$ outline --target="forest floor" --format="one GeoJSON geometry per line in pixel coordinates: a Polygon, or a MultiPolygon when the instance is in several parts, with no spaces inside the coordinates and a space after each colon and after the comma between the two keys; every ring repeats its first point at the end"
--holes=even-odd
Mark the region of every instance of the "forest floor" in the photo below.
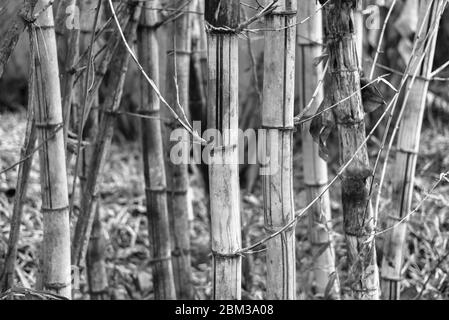
{"type": "MultiPolygon", "coordinates": [[[[104,227],[104,233],[108,241],[106,262],[109,282],[110,299],[152,299],[152,279],[148,247],[148,239],[141,157],[138,143],[117,143],[112,146],[100,188],[101,194],[101,215],[104,227]]],[[[449,225],[449,184],[444,180],[431,195],[427,193],[443,172],[449,169],[449,155],[441,150],[449,150],[449,133],[439,125],[427,125],[423,131],[414,198],[415,206],[425,197],[429,197],[410,219],[403,274],[403,299],[449,299],[448,265],[447,261],[449,225]]],[[[16,280],[19,286],[33,287],[36,278],[39,246],[42,238],[42,219],[40,211],[40,195],[38,159],[35,155],[24,211],[17,264],[16,280]]],[[[192,174],[191,184],[193,197],[194,219],[191,230],[193,277],[196,299],[209,299],[211,295],[211,262],[209,242],[209,218],[202,180],[198,174],[192,174]]],[[[0,171],[18,161],[25,128],[25,114],[0,114],[0,171]]],[[[298,299],[319,298],[314,296],[312,278],[313,258],[307,236],[307,219],[303,219],[297,225],[297,255],[298,299]]],[[[17,170],[0,175],[0,266],[5,251],[9,232],[17,170]]],[[[342,232],[342,211],[337,187],[331,191],[336,259],[343,295],[347,293],[347,264],[345,256],[346,249],[342,232]]],[[[251,219],[245,229],[249,243],[264,237],[262,198],[259,182],[253,194],[242,196],[242,214],[251,219]]],[[[263,299],[265,290],[265,255],[262,251],[252,256],[251,285],[245,287],[244,299],[263,299]]],[[[301,152],[295,152],[295,204],[297,210],[305,206],[305,194],[302,187],[301,152]]],[[[88,298],[85,278],[81,282],[77,298],[88,298]]],[[[389,188],[386,188],[381,207],[381,220],[387,209],[389,188]]],[[[379,262],[382,255],[382,237],[377,238],[379,262]]],[[[339,169],[336,164],[330,166],[331,176],[339,169]]],[[[377,155],[377,151],[372,153],[373,157],[377,155]]]]}

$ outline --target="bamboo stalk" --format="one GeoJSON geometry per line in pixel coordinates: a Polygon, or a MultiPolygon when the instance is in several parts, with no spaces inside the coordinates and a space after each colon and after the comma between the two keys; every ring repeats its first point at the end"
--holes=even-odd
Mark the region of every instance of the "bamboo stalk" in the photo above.
{"type": "MultiPolygon", "coordinates": [[[[444,0],[434,1],[430,17],[426,12],[432,0],[421,0],[420,5],[420,12],[418,25],[426,24],[421,33],[416,35],[416,40],[418,44],[417,56],[422,55],[427,42],[431,41],[429,50],[422,63],[416,63],[410,67],[410,74],[418,73],[410,90],[410,96],[404,103],[404,111],[398,136],[396,160],[392,174],[392,205],[388,215],[388,227],[392,227],[411,211],[417,158],[419,150],[419,144],[424,113],[426,105],[426,100],[429,84],[428,80],[431,76],[437,36],[427,39],[426,35],[440,22],[443,5],[448,2],[444,0]]],[[[390,300],[399,300],[401,292],[401,273],[403,258],[403,249],[405,242],[407,223],[402,223],[388,233],[385,240],[381,272],[382,278],[382,293],[384,298],[390,300]]]]}
{"type": "MultiPolygon", "coordinates": [[[[171,247],[170,230],[167,203],[167,187],[163,145],[160,118],[160,102],[158,96],[142,76],[141,81],[141,113],[154,117],[154,119],[141,119],[142,137],[142,147],[146,192],[148,223],[149,223],[150,251],[152,261],[154,294],[155,300],[171,300],[176,299],[176,295],[171,258],[171,247]]],[[[152,0],[145,2],[139,29],[139,54],[142,66],[150,78],[159,86],[159,47],[155,25],[158,21],[157,11],[151,9],[159,6],[159,0],[152,0]]]]}
{"type": "Polygon", "coordinates": [[[37,3],[37,0],[25,0],[21,8],[18,12],[16,17],[9,27],[5,34],[0,41],[0,78],[2,77],[4,70],[5,66],[9,59],[17,44],[20,35],[24,30],[27,24],[27,20],[31,21],[33,18],[33,11],[37,3]]]}
{"type": "MultiPolygon", "coordinates": [[[[73,238],[72,253],[72,264],[78,267],[83,263],[87,248],[89,237],[91,232],[94,214],[94,204],[97,197],[101,174],[111,143],[114,131],[115,115],[120,105],[126,73],[128,68],[129,54],[125,45],[121,42],[112,60],[111,65],[110,84],[109,88],[113,94],[106,97],[102,107],[102,111],[98,134],[96,138],[89,166],[88,177],[82,196],[80,214],[77,221],[73,238]]],[[[142,3],[133,4],[134,8],[130,22],[128,25],[126,34],[128,39],[134,38],[140,16],[142,3]]]]}
{"type": "MultiPolygon", "coordinates": [[[[315,258],[313,267],[314,277],[314,287],[318,296],[338,299],[340,288],[335,266],[335,255],[331,233],[331,216],[330,197],[327,191],[316,204],[310,209],[309,218],[309,235],[312,248],[312,253],[315,258]]],[[[322,64],[315,66],[313,62],[315,58],[322,55],[322,48],[320,44],[323,40],[322,19],[321,11],[314,15],[318,6],[314,0],[309,0],[304,2],[298,14],[298,20],[301,21],[307,17],[314,16],[307,22],[298,26],[297,49],[298,90],[300,107],[301,111],[306,107],[314,95],[316,85],[324,76],[322,64]]],[[[307,203],[311,202],[322,193],[328,182],[328,171],[326,162],[319,157],[319,147],[314,141],[309,132],[311,123],[307,122],[302,126],[303,163],[304,181],[307,203]]],[[[316,113],[323,98],[323,91],[321,87],[317,93],[312,109],[303,116],[312,116],[316,113]]]]}
{"type": "Polygon", "coordinates": [[[36,43],[37,53],[36,62],[38,104],[35,112],[36,126],[38,130],[38,141],[44,144],[39,153],[40,157],[43,228],[43,289],[71,299],[70,231],[68,204],[69,206],[64,143],[64,138],[62,128],[63,124],[56,42],[52,9],[49,5],[50,0],[40,0],[38,6],[46,9],[41,13],[36,22],[36,28],[31,28],[36,43]]]}
{"type": "MultiPolygon", "coordinates": [[[[192,210],[192,204],[188,196],[189,182],[188,163],[175,164],[168,158],[166,159],[168,194],[168,203],[171,232],[172,260],[176,291],[178,299],[193,299],[193,289],[191,281],[190,232],[188,212],[192,210]]],[[[189,86],[191,43],[191,14],[183,13],[170,26],[168,30],[168,48],[166,88],[167,100],[170,105],[185,109],[184,113],[189,117],[189,86]]],[[[173,116],[167,130],[173,130],[182,128],[173,116]]],[[[185,4],[185,0],[171,0],[171,7],[178,8],[185,4]]],[[[182,9],[188,11],[193,10],[193,0],[182,9]]],[[[184,130],[182,139],[188,144],[189,133],[184,130]]],[[[179,141],[169,141],[168,145],[169,151],[179,141]]]]}
{"type": "Polygon", "coordinates": [[[225,31],[219,28],[227,27],[232,29],[238,27],[240,11],[238,0],[221,1],[217,0],[210,0],[205,3],[205,17],[209,25],[207,34],[208,42],[208,128],[217,130],[222,136],[221,141],[214,141],[209,159],[209,176],[211,223],[211,233],[213,256],[213,298],[217,300],[241,298],[241,256],[233,254],[241,247],[241,229],[238,162],[238,41],[236,33],[225,31]]]}
{"type": "Polygon", "coordinates": [[[23,212],[23,207],[33,160],[32,153],[37,139],[37,135],[34,117],[34,110],[36,102],[36,76],[34,64],[34,60],[31,60],[30,67],[30,71],[28,84],[29,90],[28,96],[27,119],[27,123],[24,143],[21,152],[21,159],[27,159],[19,165],[16,189],[16,193],[11,221],[11,225],[8,243],[8,250],[5,259],[4,267],[0,279],[0,292],[3,292],[13,287],[14,283],[14,272],[15,270],[20,230],[23,212]]]}
{"type": "MultiPolygon", "coordinates": [[[[97,8],[98,1],[92,0],[81,0],[80,5],[81,16],[80,17],[80,51],[84,52],[89,49],[90,42],[95,31],[96,9],[101,10],[101,8],[97,8]]],[[[83,138],[84,138],[93,143],[98,133],[98,123],[99,117],[98,108],[99,104],[98,91],[91,92],[92,100],[92,106],[90,109],[86,122],[83,126],[83,138]]],[[[93,150],[92,144],[90,144],[81,150],[81,159],[80,178],[81,190],[83,189],[87,178],[88,170],[88,166],[93,150]]],[[[81,96],[86,90],[85,86],[88,81],[86,81],[87,74],[83,73],[81,77],[80,87],[78,100],[82,100],[81,96]]],[[[93,49],[93,55],[96,55],[98,51],[98,45],[94,42],[93,49]]],[[[97,19],[101,21],[101,11],[97,19]]],[[[81,114],[78,118],[81,119],[81,114]]]]}
{"type": "Polygon", "coordinates": [[[340,148],[340,163],[345,164],[355,153],[356,156],[342,176],[342,196],[345,234],[347,243],[351,277],[349,282],[352,288],[354,299],[379,299],[379,291],[378,268],[376,262],[376,251],[372,234],[375,229],[371,204],[368,197],[369,191],[369,180],[371,173],[366,144],[357,154],[356,151],[365,139],[365,131],[364,114],[360,90],[360,74],[356,44],[353,15],[356,3],[352,0],[333,0],[325,6],[326,18],[324,27],[329,56],[329,71],[325,81],[326,93],[325,105],[332,105],[350,96],[332,110],[337,125],[340,148]]]}
{"type": "MultiPolygon", "coordinates": [[[[103,234],[103,228],[100,216],[100,201],[95,199],[92,207],[95,212],[90,239],[87,250],[86,261],[86,270],[89,288],[89,292],[91,300],[103,300],[107,299],[108,278],[107,279],[106,268],[104,259],[106,252],[105,240],[103,234]]],[[[93,92],[91,96],[95,97],[92,105],[83,135],[91,144],[83,148],[81,156],[80,183],[81,195],[85,187],[89,170],[89,164],[95,151],[92,145],[98,133],[98,128],[99,114],[98,109],[99,103],[98,92],[93,92]]],[[[80,7],[81,14],[80,19],[80,51],[85,52],[89,47],[93,34],[96,30],[96,21],[101,19],[101,12],[96,19],[96,10],[101,10],[101,7],[97,8],[98,1],[92,0],[80,0],[80,7]]],[[[86,79],[87,75],[85,72],[81,78],[79,93],[85,92],[86,79]]],[[[92,49],[95,55],[98,51],[98,46],[96,42],[92,49]]],[[[79,101],[83,98],[79,96],[79,101]]]]}
{"type": "MultiPolygon", "coordinates": [[[[294,218],[293,179],[293,140],[295,49],[295,28],[284,28],[296,24],[296,1],[280,0],[275,10],[266,16],[266,28],[272,31],[265,32],[263,101],[262,118],[262,127],[266,131],[262,142],[267,151],[263,153],[270,160],[262,159],[262,170],[266,171],[263,176],[263,188],[265,223],[265,227],[268,234],[276,232],[294,218]]],[[[294,300],[296,296],[296,279],[295,234],[293,227],[267,243],[267,299],[287,299],[294,300]]]]}

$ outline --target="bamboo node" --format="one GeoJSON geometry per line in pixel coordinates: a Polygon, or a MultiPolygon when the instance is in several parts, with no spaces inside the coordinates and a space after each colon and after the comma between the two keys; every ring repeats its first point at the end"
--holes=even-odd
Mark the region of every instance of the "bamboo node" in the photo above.
{"type": "Polygon", "coordinates": [[[382,276],[382,279],[388,281],[397,282],[401,282],[403,279],[403,277],[399,277],[387,276],[382,276]]]}
{"type": "Polygon", "coordinates": [[[165,191],[169,194],[174,195],[185,195],[189,192],[188,191],[187,189],[168,189],[165,191]]]}
{"type": "Polygon", "coordinates": [[[45,283],[44,286],[46,289],[50,289],[57,290],[63,289],[68,287],[71,286],[71,283],[59,283],[55,282],[57,283],[45,283]]]}
{"type": "Polygon", "coordinates": [[[417,155],[419,152],[418,151],[404,148],[397,148],[397,152],[399,152],[412,155],[417,155]]]}
{"type": "Polygon", "coordinates": [[[235,253],[222,253],[212,250],[212,254],[214,258],[227,259],[233,259],[238,258],[243,256],[242,254],[237,252],[235,253]]]}
{"type": "Polygon", "coordinates": [[[156,193],[167,193],[167,188],[165,187],[158,187],[160,188],[154,187],[146,187],[145,190],[149,192],[156,193]]]}
{"type": "Polygon", "coordinates": [[[157,258],[155,258],[148,260],[149,265],[150,264],[155,264],[161,262],[163,262],[171,260],[171,255],[169,255],[168,256],[157,258]]]}
{"type": "Polygon", "coordinates": [[[262,130],[263,129],[272,130],[272,129],[282,131],[291,131],[296,132],[296,130],[297,130],[295,126],[277,126],[265,125],[261,125],[262,130]]]}
{"type": "Polygon", "coordinates": [[[47,130],[51,130],[52,129],[57,130],[63,127],[64,125],[64,123],[62,122],[58,123],[42,122],[35,122],[35,124],[36,128],[41,129],[47,130]]]}
{"type": "Polygon", "coordinates": [[[41,212],[44,213],[62,213],[68,210],[69,210],[69,206],[64,206],[66,207],[54,208],[41,207],[41,212]]]}
{"type": "Polygon", "coordinates": [[[283,226],[277,227],[264,225],[264,228],[267,233],[271,235],[273,234],[277,234],[278,232],[282,230],[282,233],[285,233],[296,227],[296,223],[284,230],[285,226],[283,226]]]}
{"type": "Polygon", "coordinates": [[[192,51],[180,50],[168,50],[167,52],[167,56],[170,56],[175,54],[178,55],[191,55],[192,53],[192,51]]]}
{"type": "Polygon", "coordinates": [[[276,16],[296,16],[297,14],[297,10],[292,10],[276,11],[277,10],[270,12],[270,15],[276,16]]]}

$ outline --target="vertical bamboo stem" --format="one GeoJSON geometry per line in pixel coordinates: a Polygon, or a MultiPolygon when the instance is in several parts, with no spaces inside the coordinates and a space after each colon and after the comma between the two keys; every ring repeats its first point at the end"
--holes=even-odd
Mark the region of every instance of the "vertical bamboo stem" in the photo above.
{"type": "MultiPolygon", "coordinates": [[[[106,249],[105,242],[100,214],[100,203],[97,198],[92,206],[95,212],[90,239],[87,250],[86,261],[86,270],[89,288],[89,292],[91,300],[103,300],[107,299],[108,280],[104,258],[106,249]]],[[[95,20],[98,1],[92,0],[80,0],[80,7],[81,14],[80,19],[80,51],[85,52],[89,47],[96,26],[95,20]]],[[[92,107],[85,127],[84,134],[90,142],[94,142],[98,132],[98,109],[94,108],[99,106],[98,92],[92,92],[94,98],[92,107]]],[[[92,145],[87,145],[81,152],[82,161],[80,171],[80,188],[83,190],[87,181],[88,167],[94,151],[92,145]]],[[[85,92],[86,78],[87,74],[82,74],[79,93],[85,92]]],[[[98,52],[98,45],[94,44],[93,53],[98,52]]],[[[101,14],[100,12],[98,19],[100,19],[101,14]]],[[[78,121],[81,121],[81,117],[79,117],[78,121]]]]}
{"type": "MultiPolygon", "coordinates": [[[[436,40],[436,36],[426,40],[426,36],[441,19],[441,7],[445,0],[439,0],[435,1],[432,8],[432,12],[425,21],[427,8],[429,7],[431,0],[421,0],[420,5],[420,14],[418,26],[424,23],[428,26],[423,28],[422,34],[418,34],[416,38],[418,48],[416,55],[421,57],[428,41],[432,41],[430,49],[422,64],[416,63],[410,69],[410,74],[414,74],[419,69],[417,76],[410,90],[410,95],[404,106],[405,107],[399,132],[397,144],[397,153],[392,178],[393,189],[392,194],[392,206],[388,216],[388,226],[391,227],[406,216],[411,211],[416,165],[423,119],[426,104],[426,100],[429,84],[428,80],[432,71],[436,40]]],[[[381,271],[382,279],[382,293],[384,298],[390,300],[399,300],[401,291],[400,285],[403,256],[403,249],[405,241],[407,227],[407,223],[402,223],[386,234],[381,271]]]]}
{"type": "MultiPolygon", "coordinates": [[[[39,142],[44,144],[39,153],[40,157],[43,224],[43,289],[70,298],[71,292],[70,235],[68,190],[63,131],[61,129],[63,124],[56,42],[52,7],[50,6],[41,14],[36,22],[36,29],[32,29],[36,39],[37,54],[36,65],[39,104],[35,113],[39,142]]],[[[40,0],[37,7],[44,8],[49,4],[49,0],[40,0]]]]}
{"type": "MultiPolygon", "coordinates": [[[[150,251],[152,260],[154,293],[156,300],[171,300],[176,299],[176,295],[171,258],[171,245],[167,204],[167,187],[161,127],[160,113],[160,102],[156,94],[142,77],[141,82],[141,113],[154,117],[154,119],[142,119],[142,146],[147,205],[147,212],[149,221],[150,251]]],[[[159,6],[159,0],[152,0],[145,2],[139,29],[139,48],[140,62],[150,78],[159,86],[159,47],[155,25],[158,19],[157,11],[151,9],[159,6]]]]}
{"type": "MultiPolygon", "coordinates": [[[[169,158],[167,160],[168,207],[171,231],[172,259],[176,290],[178,299],[190,299],[194,296],[191,280],[190,234],[188,210],[192,211],[192,204],[188,196],[189,182],[188,163],[174,164],[169,158]]],[[[191,14],[183,13],[170,25],[168,35],[167,81],[166,90],[168,104],[182,108],[185,114],[189,116],[189,86],[191,43],[191,14]]],[[[174,8],[179,8],[187,2],[183,0],[172,0],[170,5],[174,8]]],[[[172,130],[180,128],[179,124],[173,117],[168,128],[172,130]]],[[[182,8],[183,11],[192,11],[194,2],[190,0],[190,3],[182,8]]],[[[189,134],[184,129],[183,140],[187,145],[189,138],[189,134]]],[[[168,150],[179,141],[169,143],[168,150]]]]}
{"type": "Polygon", "coordinates": [[[239,189],[238,156],[238,39],[236,34],[231,31],[222,31],[222,27],[234,28],[238,27],[240,10],[238,0],[221,1],[217,0],[210,0],[205,3],[205,17],[209,25],[207,34],[208,42],[208,128],[216,130],[222,137],[214,142],[209,160],[209,174],[212,248],[213,252],[213,299],[241,299],[241,257],[232,253],[241,248],[241,227],[239,189]]]}
{"type": "MultiPolygon", "coordinates": [[[[330,197],[327,191],[316,204],[311,208],[309,218],[309,234],[313,255],[315,259],[313,268],[315,289],[317,294],[321,296],[327,295],[331,298],[339,298],[339,283],[335,265],[335,254],[332,241],[331,230],[331,218],[330,197]]],[[[323,40],[322,19],[321,11],[314,15],[318,6],[314,0],[308,0],[303,3],[301,9],[298,13],[298,21],[310,16],[314,16],[307,22],[298,26],[297,49],[297,66],[299,80],[297,85],[301,110],[305,108],[314,95],[317,85],[324,75],[322,65],[314,65],[313,60],[322,54],[321,44],[323,40]]],[[[309,132],[310,123],[306,122],[302,128],[303,160],[304,181],[307,197],[307,203],[313,201],[324,189],[328,182],[328,175],[327,164],[319,156],[319,147],[314,141],[309,132]]],[[[316,113],[323,98],[323,91],[321,87],[316,96],[313,106],[305,116],[312,116],[316,113]]]]}
{"type": "MultiPolygon", "coordinates": [[[[326,15],[325,30],[329,55],[329,71],[325,82],[326,92],[326,105],[333,105],[350,96],[350,98],[341,103],[332,111],[336,120],[340,147],[340,163],[347,163],[356,152],[365,139],[365,131],[364,114],[360,91],[360,72],[356,44],[353,15],[356,1],[350,0],[332,0],[325,8],[326,15]],[[351,96],[354,92],[358,93],[351,96]]],[[[350,281],[353,291],[354,297],[358,299],[379,299],[379,291],[378,268],[376,262],[376,251],[372,234],[374,230],[374,224],[371,203],[367,206],[369,187],[369,178],[371,173],[367,149],[365,145],[357,154],[342,177],[342,196],[344,220],[344,227],[348,250],[351,277],[350,281]]]]}
{"type": "MultiPolygon", "coordinates": [[[[94,215],[94,204],[98,194],[99,180],[110,146],[114,132],[115,116],[120,104],[121,99],[123,92],[124,83],[128,67],[129,54],[125,45],[121,42],[111,62],[110,87],[112,94],[107,97],[103,104],[100,124],[89,165],[88,174],[89,179],[87,181],[82,195],[80,215],[76,224],[73,240],[72,253],[72,264],[78,267],[83,263],[87,248],[88,242],[91,232],[94,215]]],[[[133,4],[134,8],[130,22],[127,27],[126,34],[129,42],[135,35],[141,11],[141,3],[137,4],[133,4]]]]}
{"type": "MultiPolygon", "coordinates": [[[[296,24],[296,1],[286,0],[279,0],[275,10],[266,17],[266,28],[271,31],[265,32],[263,105],[262,116],[262,126],[266,131],[263,142],[270,164],[263,158],[262,163],[262,169],[266,171],[263,176],[263,187],[265,222],[266,233],[273,233],[284,227],[286,223],[292,220],[294,215],[293,182],[293,140],[295,51],[295,28],[284,28],[296,24]]],[[[269,299],[295,299],[296,294],[295,233],[293,227],[267,243],[267,295],[269,299]]]]}

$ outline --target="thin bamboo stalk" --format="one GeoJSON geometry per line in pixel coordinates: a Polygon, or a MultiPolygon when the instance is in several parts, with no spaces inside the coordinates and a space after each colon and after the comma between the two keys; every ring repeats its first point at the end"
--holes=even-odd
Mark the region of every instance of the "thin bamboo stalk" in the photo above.
{"type": "Polygon", "coordinates": [[[9,58],[14,50],[19,39],[20,34],[23,32],[27,24],[27,20],[31,21],[33,18],[33,11],[37,3],[37,0],[25,0],[21,8],[18,12],[16,17],[0,41],[0,78],[2,77],[6,63],[8,62],[9,58]]]}
{"type": "MultiPolygon", "coordinates": [[[[294,95],[295,49],[295,28],[284,28],[296,24],[296,1],[280,0],[275,10],[266,16],[266,28],[270,30],[283,29],[279,31],[269,31],[265,32],[263,101],[262,118],[262,126],[266,131],[262,142],[267,151],[263,154],[270,160],[262,159],[262,169],[266,171],[263,176],[263,188],[265,227],[268,234],[276,232],[294,217],[293,165],[294,95]]],[[[268,299],[289,299],[294,300],[296,296],[296,279],[295,234],[293,227],[267,243],[267,293],[268,299]]]]}
{"type": "MultiPolygon", "coordinates": [[[[338,299],[340,291],[338,277],[335,266],[335,255],[331,233],[332,232],[330,198],[327,191],[316,204],[310,209],[309,218],[309,234],[313,255],[315,259],[313,267],[314,277],[314,287],[318,296],[338,299]]],[[[316,0],[308,0],[303,3],[301,9],[298,13],[298,20],[301,21],[307,17],[314,16],[307,22],[298,26],[297,49],[297,71],[298,81],[297,85],[300,105],[301,110],[305,108],[314,95],[316,85],[323,77],[323,69],[322,64],[315,66],[313,62],[315,58],[322,55],[323,49],[320,44],[323,40],[322,19],[321,11],[314,15],[317,7],[316,0]]],[[[302,126],[303,163],[304,181],[307,203],[309,203],[322,193],[328,182],[328,171],[326,162],[319,157],[319,147],[314,141],[309,132],[311,123],[307,122],[302,126]]],[[[317,111],[324,95],[323,89],[319,88],[313,106],[305,116],[313,116],[317,111]]]]}
{"type": "MultiPolygon", "coordinates": [[[[142,76],[141,81],[141,113],[154,117],[154,119],[141,119],[142,141],[142,147],[147,206],[147,213],[149,222],[150,252],[152,261],[154,294],[155,300],[171,300],[176,299],[176,295],[171,258],[171,247],[170,230],[167,203],[167,187],[163,145],[160,118],[160,102],[157,95],[142,76]]],[[[151,9],[159,6],[159,0],[150,0],[145,3],[139,28],[139,55],[142,66],[150,78],[159,86],[159,45],[157,37],[157,30],[154,26],[158,21],[157,11],[151,9]]]]}
{"type": "MultiPolygon", "coordinates": [[[[94,199],[93,209],[95,214],[86,257],[86,270],[89,288],[89,292],[91,300],[103,300],[107,299],[108,280],[104,258],[106,253],[106,247],[103,232],[103,228],[100,216],[100,200],[94,199]]],[[[94,100],[84,131],[84,137],[92,143],[83,148],[81,156],[80,183],[81,194],[82,194],[86,183],[90,160],[94,151],[93,144],[98,133],[98,109],[99,103],[98,92],[93,92],[94,100]]],[[[96,30],[96,20],[101,20],[101,11],[96,19],[96,11],[102,9],[97,7],[98,1],[92,0],[80,0],[80,7],[81,14],[80,19],[80,51],[85,52],[89,47],[93,34],[96,30]]],[[[85,92],[85,89],[87,73],[84,73],[80,84],[81,89],[78,93],[85,92]]],[[[96,42],[92,49],[95,55],[98,51],[98,46],[96,42]]],[[[83,99],[79,96],[79,100],[83,99]]]]}
{"type": "MultiPolygon", "coordinates": [[[[421,34],[415,35],[418,47],[417,56],[422,55],[427,42],[431,41],[429,51],[421,64],[417,63],[410,68],[410,74],[418,73],[410,90],[410,96],[404,103],[405,107],[398,136],[396,160],[392,174],[392,204],[388,217],[388,228],[393,226],[411,211],[416,167],[423,118],[426,105],[426,99],[429,86],[428,80],[431,76],[436,43],[436,37],[425,37],[440,21],[443,4],[447,4],[447,0],[438,0],[434,1],[430,17],[426,12],[432,0],[421,0],[420,5],[419,25],[425,24],[421,34]]],[[[382,293],[384,298],[390,300],[399,300],[401,292],[401,274],[403,258],[403,249],[405,241],[407,226],[405,222],[394,228],[391,232],[387,233],[385,240],[381,272],[382,278],[382,293]]]]}
{"type": "Polygon", "coordinates": [[[32,28],[33,38],[36,42],[36,62],[38,104],[35,112],[36,126],[38,130],[38,141],[44,145],[40,150],[40,163],[43,223],[43,289],[71,299],[70,231],[68,207],[69,203],[68,196],[67,175],[65,157],[64,138],[62,130],[63,122],[57,54],[53,15],[49,0],[40,0],[38,6],[46,9],[41,13],[36,22],[36,28],[32,28]]]}
{"type": "Polygon", "coordinates": [[[21,159],[27,159],[19,165],[17,182],[16,187],[16,193],[11,221],[11,225],[8,243],[8,250],[5,258],[5,262],[0,279],[0,292],[3,292],[13,287],[14,283],[14,274],[16,263],[18,244],[20,233],[20,228],[23,211],[23,206],[28,186],[28,183],[33,159],[32,154],[37,139],[37,135],[34,117],[34,110],[36,102],[36,76],[34,64],[34,60],[31,60],[30,67],[30,71],[28,84],[29,90],[28,96],[27,119],[27,124],[25,134],[25,139],[21,153],[21,159]]]}
{"type": "Polygon", "coordinates": [[[222,27],[235,28],[239,25],[240,9],[238,0],[232,0],[224,2],[219,0],[208,0],[205,6],[205,17],[209,25],[207,34],[208,42],[208,128],[217,130],[222,135],[221,139],[214,141],[209,159],[209,175],[212,249],[213,253],[213,299],[241,299],[241,256],[233,254],[241,247],[241,229],[238,160],[238,39],[236,33],[223,31],[222,27]]]}
{"type": "MultiPolygon", "coordinates": [[[[114,131],[115,116],[121,101],[126,73],[128,68],[129,54],[125,45],[121,42],[111,62],[110,87],[112,94],[107,97],[103,104],[98,134],[95,141],[92,157],[89,165],[88,178],[82,196],[80,213],[75,228],[72,249],[72,264],[78,267],[83,263],[87,248],[88,242],[91,232],[94,215],[94,204],[97,197],[101,174],[111,143],[114,131]]],[[[140,16],[142,3],[133,4],[132,17],[128,25],[126,34],[128,39],[134,38],[140,16]]]]}
{"type": "Polygon", "coordinates": [[[356,44],[353,15],[356,1],[350,0],[332,0],[325,8],[326,18],[324,27],[329,56],[329,71],[325,81],[326,93],[325,105],[332,105],[350,96],[332,110],[337,125],[340,148],[340,161],[343,165],[356,154],[355,158],[342,176],[342,196],[345,234],[347,243],[351,277],[349,282],[352,288],[354,299],[379,299],[379,289],[378,268],[376,262],[376,251],[372,234],[374,230],[374,224],[371,204],[368,197],[369,191],[369,180],[371,173],[366,144],[358,153],[357,150],[362,144],[365,138],[365,131],[364,114],[360,90],[360,74],[356,44]]]}
{"type": "MultiPolygon", "coordinates": [[[[189,182],[188,163],[174,164],[168,156],[166,160],[168,192],[168,203],[171,234],[172,260],[176,291],[178,299],[192,299],[193,295],[190,249],[189,209],[192,212],[192,204],[188,196],[189,182]]],[[[189,86],[191,43],[191,14],[184,13],[171,23],[168,32],[168,48],[166,88],[167,100],[169,104],[184,109],[184,113],[189,117],[189,86]]],[[[168,130],[180,129],[180,124],[172,117],[168,130]]],[[[185,4],[185,0],[171,0],[171,7],[178,8],[185,4]]],[[[194,1],[190,1],[190,3],[182,9],[190,12],[193,8],[194,1]]],[[[188,144],[189,133],[184,130],[182,139],[188,144]]],[[[179,141],[169,141],[168,146],[169,150],[179,141]]]]}

